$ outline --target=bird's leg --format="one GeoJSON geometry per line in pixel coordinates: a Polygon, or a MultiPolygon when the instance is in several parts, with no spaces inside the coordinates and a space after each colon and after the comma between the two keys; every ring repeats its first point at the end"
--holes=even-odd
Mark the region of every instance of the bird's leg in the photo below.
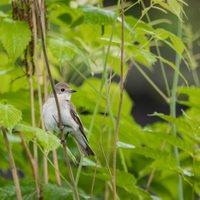
{"type": "Polygon", "coordinates": [[[69,134],[69,132],[67,132],[67,133],[64,140],[63,141],[61,137],[61,144],[63,145],[67,145],[67,138],[69,134]]]}

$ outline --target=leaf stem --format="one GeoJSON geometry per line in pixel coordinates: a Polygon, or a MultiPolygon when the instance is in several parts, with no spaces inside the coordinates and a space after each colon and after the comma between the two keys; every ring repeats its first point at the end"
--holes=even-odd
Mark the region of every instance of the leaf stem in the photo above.
{"type": "Polygon", "coordinates": [[[36,11],[40,28],[41,32],[42,43],[42,47],[45,60],[48,71],[50,81],[52,89],[56,103],[59,119],[59,126],[61,134],[61,140],[63,145],[63,149],[67,166],[68,168],[69,173],[72,185],[74,194],[76,199],[79,200],[79,198],[76,186],[75,184],[73,175],[71,167],[68,156],[66,148],[65,137],[64,138],[63,126],[61,114],[59,103],[55,88],[54,83],[51,72],[47,56],[46,47],[44,39],[43,29],[41,19],[41,14],[37,5],[36,0],[34,0],[34,4],[36,11]]]}
{"type": "Polygon", "coordinates": [[[17,171],[13,157],[11,149],[9,143],[7,136],[6,130],[4,126],[1,126],[1,128],[4,138],[8,154],[11,166],[12,173],[13,177],[16,190],[17,195],[17,199],[20,200],[22,200],[21,192],[20,188],[19,181],[17,173],[17,171]]]}

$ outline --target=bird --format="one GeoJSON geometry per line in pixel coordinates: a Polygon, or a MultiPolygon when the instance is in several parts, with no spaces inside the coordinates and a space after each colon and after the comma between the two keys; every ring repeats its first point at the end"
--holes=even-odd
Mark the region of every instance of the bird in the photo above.
{"type": "MultiPolygon", "coordinates": [[[[72,93],[77,92],[71,88],[68,84],[64,83],[56,83],[55,88],[57,95],[59,103],[61,113],[61,117],[64,128],[63,130],[65,134],[73,136],[76,142],[80,152],[82,156],[95,156],[94,152],[90,146],[86,137],[82,123],[74,105],[70,101],[72,93]]],[[[54,96],[52,89],[48,97],[43,106],[43,114],[45,126],[48,131],[52,131],[53,130],[57,132],[60,132],[59,124],[59,120],[57,108],[54,96]]]]}

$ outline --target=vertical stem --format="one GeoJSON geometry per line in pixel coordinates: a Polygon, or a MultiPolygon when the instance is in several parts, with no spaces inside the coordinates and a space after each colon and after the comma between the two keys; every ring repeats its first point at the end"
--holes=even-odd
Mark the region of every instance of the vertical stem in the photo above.
{"type": "Polygon", "coordinates": [[[21,192],[20,188],[19,181],[17,173],[17,171],[13,157],[11,149],[9,143],[6,132],[6,130],[2,125],[1,128],[4,138],[6,146],[8,153],[9,158],[11,166],[12,172],[13,177],[16,190],[17,195],[17,199],[19,200],[22,200],[21,192]]]}
{"type": "MultiPolygon", "coordinates": [[[[42,97],[40,85],[40,80],[39,69],[38,58],[37,41],[37,27],[36,23],[35,8],[33,4],[32,9],[33,24],[33,28],[34,44],[34,51],[35,65],[37,80],[38,96],[39,105],[40,115],[41,125],[43,130],[45,130],[44,120],[43,116],[42,107],[42,97]]],[[[46,157],[44,155],[44,183],[47,184],[48,182],[48,166],[46,157]]]]}
{"type": "MultiPolygon", "coordinates": [[[[33,147],[34,155],[35,169],[36,185],[38,197],[39,200],[41,196],[40,191],[39,179],[38,166],[38,152],[36,143],[37,139],[35,136],[35,132],[34,135],[34,142],[33,147]]],[[[29,80],[30,84],[31,100],[31,110],[32,126],[36,127],[35,126],[35,117],[34,100],[34,94],[33,85],[32,70],[32,65],[30,61],[29,64],[30,70],[29,68],[30,75],[29,80]]]]}
{"type": "MultiPolygon", "coordinates": [[[[178,82],[178,78],[179,76],[177,72],[175,70],[174,73],[173,83],[171,96],[170,109],[170,115],[174,117],[176,117],[176,93],[178,82]]],[[[179,200],[183,200],[184,198],[183,196],[182,181],[181,175],[178,175],[178,188],[179,200]]],[[[177,35],[181,40],[182,37],[182,22],[180,19],[178,22],[178,26],[177,35]]],[[[180,164],[178,150],[177,146],[174,146],[174,157],[175,157],[177,162],[177,166],[180,167],[180,164]]],[[[179,71],[181,61],[180,57],[178,53],[176,53],[176,56],[175,65],[179,71]]],[[[174,124],[172,124],[172,131],[176,136],[176,125],[174,124]]],[[[181,14],[180,18],[182,19],[182,11],[181,14]]]]}
{"type": "Polygon", "coordinates": [[[123,0],[121,0],[121,5],[122,23],[122,34],[121,51],[121,69],[120,86],[120,97],[119,108],[118,113],[116,126],[114,140],[113,158],[113,175],[112,179],[113,189],[113,194],[114,200],[116,200],[116,186],[115,182],[116,168],[116,150],[117,142],[118,130],[120,117],[121,111],[122,102],[123,98],[123,89],[124,91],[123,82],[123,62],[124,44],[124,13],[123,0]]]}

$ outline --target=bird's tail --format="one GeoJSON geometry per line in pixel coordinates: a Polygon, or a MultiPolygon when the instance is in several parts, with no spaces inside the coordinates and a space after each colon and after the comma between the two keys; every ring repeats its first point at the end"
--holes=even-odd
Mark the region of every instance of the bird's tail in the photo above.
{"type": "Polygon", "coordinates": [[[90,146],[87,140],[84,138],[83,139],[81,142],[81,143],[74,137],[79,149],[79,150],[81,154],[81,155],[86,156],[88,155],[89,157],[89,155],[94,156],[95,156],[95,154],[91,147],[90,146]],[[85,144],[80,144],[83,143],[85,144]]]}

